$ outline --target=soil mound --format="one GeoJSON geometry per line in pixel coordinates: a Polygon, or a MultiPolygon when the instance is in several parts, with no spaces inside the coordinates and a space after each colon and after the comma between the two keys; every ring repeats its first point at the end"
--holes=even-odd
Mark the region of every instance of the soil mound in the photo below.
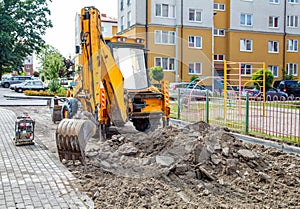
{"type": "Polygon", "coordinates": [[[191,208],[256,208],[275,208],[300,207],[299,198],[300,174],[299,157],[283,153],[279,151],[256,145],[248,144],[238,140],[225,129],[211,126],[203,122],[198,122],[182,128],[172,126],[149,133],[122,134],[116,135],[102,143],[95,142],[96,146],[91,146],[87,153],[87,166],[85,172],[83,166],[68,165],[70,170],[80,179],[84,189],[93,197],[97,208],[103,208],[118,207],[122,208],[133,207],[155,208],[164,206],[168,207],[191,208]]]}

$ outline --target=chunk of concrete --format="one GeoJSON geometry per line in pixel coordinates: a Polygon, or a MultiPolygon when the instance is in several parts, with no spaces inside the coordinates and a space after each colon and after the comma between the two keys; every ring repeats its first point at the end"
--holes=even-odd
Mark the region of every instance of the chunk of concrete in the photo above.
{"type": "Polygon", "coordinates": [[[160,166],[167,167],[171,166],[174,162],[175,161],[174,158],[173,158],[169,156],[156,156],[156,163],[160,165],[160,166]]]}
{"type": "Polygon", "coordinates": [[[248,159],[249,160],[258,158],[258,155],[254,152],[250,150],[244,149],[242,149],[237,152],[241,157],[243,157],[244,159],[248,159]]]}

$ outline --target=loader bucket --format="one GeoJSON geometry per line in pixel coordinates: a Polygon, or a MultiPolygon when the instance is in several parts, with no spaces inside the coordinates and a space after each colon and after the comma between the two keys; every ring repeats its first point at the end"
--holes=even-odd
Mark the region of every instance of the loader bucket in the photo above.
{"type": "Polygon", "coordinates": [[[72,160],[74,164],[76,160],[78,160],[85,165],[85,151],[86,145],[89,139],[95,134],[96,130],[96,126],[93,122],[89,120],[75,119],[63,119],[59,124],[56,130],[56,141],[58,153],[60,161],[64,159],[67,161],[72,160]]]}

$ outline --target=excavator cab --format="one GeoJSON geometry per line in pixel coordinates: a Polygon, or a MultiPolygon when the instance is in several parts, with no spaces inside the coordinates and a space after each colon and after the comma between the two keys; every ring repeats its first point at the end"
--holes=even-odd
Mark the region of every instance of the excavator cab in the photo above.
{"type": "Polygon", "coordinates": [[[121,71],[124,78],[124,89],[129,90],[146,89],[151,85],[149,81],[149,76],[147,72],[146,59],[145,51],[143,43],[143,39],[126,38],[126,37],[117,36],[110,38],[105,38],[105,42],[111,49],[114,59],[121,71]]]}
{"type": "MultiPolygon", "coordinates": [[[[122,36],[113,36],[115,37],[105,38],[105,42],[110,48],[116,63],[121,71],[124,78],[124,89],[127,93],[129,119],[138,131],[147,131],[156,129],[157,127],[161,125],[161,119],[163,119],[163,125],[168,125],[168,116],[166,100],[168,96],[165,91],[160,90],[151,85],[146,60],[146,50],[144,47],[144,40],[140,38],[130,38],[122,36]]],[[[167,84],[163,84],[164,90],[167,84]]]]}

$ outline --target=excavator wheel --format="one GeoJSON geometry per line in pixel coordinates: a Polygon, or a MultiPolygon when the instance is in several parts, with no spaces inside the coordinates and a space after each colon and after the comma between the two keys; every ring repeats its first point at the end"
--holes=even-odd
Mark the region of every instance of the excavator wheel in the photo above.
{"type": "Polygon", "coordinates": [[[96,126],[93,122],[89,120],[75,119],[63,119],[59,124],[56,130],[56,141],[59,158],[62,162],[65,158],[65,161],[72,160],[74,164],[77,159],[83,164],[85,164],[85,151],[86,145],[89,139],[95,134],[96,130],[96,126]]]}
{"type": "Polygon", "coordinates": [[[67,98],[65,102],[64,102],[62,106],[61,113],[62,119],[67,118],[65,119],[70,119],[77,113],[79,104],[78,105],[79,101],[77,99],[73,98],[67,98]]]}

